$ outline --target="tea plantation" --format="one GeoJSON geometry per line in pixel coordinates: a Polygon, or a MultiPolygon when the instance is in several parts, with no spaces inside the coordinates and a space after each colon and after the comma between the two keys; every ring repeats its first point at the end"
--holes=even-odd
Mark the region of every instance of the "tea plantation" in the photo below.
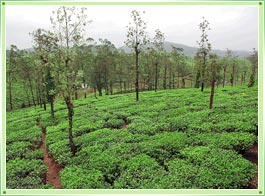
{"type": "Polygon", "coordinates": [[[248,150],[257,142],[258,128],[258,87],[249,88],[240,86],[234,87],[216,88],[213,110],[208,110],[210,88],[201,93],[198,89],[178,89],[153,92],[141,92],[139,104],[135,102],[135,94],[104,96],[97,99],[90,95],[87,99],[79,99],[74,102],[74,120],[73,129],[74,141],[78,148],[76,155],[72,156],[69,148],[67,110],[63,101],[59,99],[55,105],[55,120],[52,120],[49,110],[45,111],[41,108],[28,108],[7,112],[6,155],[7,188],[54,188],[50,185],[46,184],[45,175],[48,169],[43,162],[43,152],[39,147],[42,141],[41,129],[36,125],[36,119],[40,118],[42,126],[46,127],[46,144],[50,154],[63,168],[60,172],[60,178],[63,189],[192,189],[229,189],[246,188],[257,170],[257,166],[244,158],[241,154],[248,150]]]}

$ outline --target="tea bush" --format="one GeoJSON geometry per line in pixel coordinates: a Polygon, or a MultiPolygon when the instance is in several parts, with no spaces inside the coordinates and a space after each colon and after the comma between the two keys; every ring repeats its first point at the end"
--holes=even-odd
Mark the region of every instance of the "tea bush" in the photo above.
{"type": "Polygon", "coordinates": [[[144,141],[140,143],[143,152],[150,156],[154,158],[159,162],[163,162],[165,160],[170,158],[177,153],[182,149],[186,147],[191,143],[191,139],[187,137],[184,133],[178,132],[164,132],[166,133],[157,134],[149,138],[149,140],[144,141]]]}
{"type": "Polygon", "coordinates": [[[108,188],[110,187],[104,180],[103,174],[99,171],[94,169],[83,169],[77,166],[71,166],[63,169],[60,173],[60,177],[62,182],[62,186],[66,189],[99,189],[108,188]]]}
{"type": "Polygon", "coordinates": [[[256,139],[255,135],[249,133],[243,132],[232,132],[228,133],[224,132],[226,133],[207,133],[194,135],[193,138],[194,144],[199,145],[210,145],[214,147],[217,147],[229,150],[234,150],[239,152],[243,152],[251,148],[254,144],[256,139]]]}
{"type": "Polygon", "coordinates": [[[17,158],[24,158],[27,154],[29,150],[29,147],[32,145],[28,142],[15,142],[9,145],[8,146],[7,150],[6,151],[6,159],[7,161],[17,158]]]}
{"type": "Polygon", "coordinates": [[[32,160],[22,159],[16,158],[16,159],[9,161],[6,166],[7,180],[7,187],[12,189],[21,188],[40,188],[43,186],[44,182],[44,176],[45,176],[47,172],[47,168],[46,167],[41,160],[32,160]]]}
{"type": "Polygon", "coordinates": [[[165,171],[155,160],[148,156],[144,154],[140,154],[140,155],[134,157],[125,162],[122,163],[121,168],[121,174],[114,183],[114,188],[130,189],[141,188],[146,189],[151,188],[153,188],[149,185],[158,181],[159,177],[165,175],[165,171]]]}
{"type": "Polygon", "coordinates": [[[50,145],[49,146],[48,148],[51,155],[59,164],[63,164],[63,165],[67,164],[70,160],[72,155],[71,152],[69,144],[69,140],[67,139],[63,139],[65,140],[61,140],[50,145]]]}
{"type": "Polygon", "coordinates": [[[222,188],[229,189],[233,188],[234,189],[241,188],[247,186],[248,182],[253,178],[256,169],[256,165],[241,157],[242,156],[235,153],[234,151],[204,146],[199,146],[197,147],[190,147],[180,151],[180,157],[186,160],[192,164],[200,168],[198,175],[195,180],[194,183],[196,187],[205,188],[210,188],[217,189],[222,188]]]}
{"type": "Polygon", "coordinates": [[[124,124],[124,121],[122,119],[112,118],[110,119],[109,119],[105,122],[104,127],[109,128],[117,129],[121,129],[124,124]]]}
{"type": "Polygon", "coordinates": [[[27,141],[31,143],[33,147],[34,146],[37,146],[41,144],[42,134],[40,128],[35,125],[35,126],[32,127],[25,130],[15,131],[17,132],[11,132],[7,134],[7,144],[14,142],[18,142],[20,141],[24,142],[27,141]]]}

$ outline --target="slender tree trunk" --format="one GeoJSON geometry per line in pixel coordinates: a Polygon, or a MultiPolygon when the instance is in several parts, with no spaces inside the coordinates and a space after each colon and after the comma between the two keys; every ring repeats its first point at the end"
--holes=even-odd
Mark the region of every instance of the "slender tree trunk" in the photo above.
{"type": "Polygon", "coordinates": [[[214,91],[215,81],[216,80],[212,79],[211,86],[211,91],[210,100],[210,104],[209,108],[212,109],[214,95],[214,91]]]}
{"type": "Polygon", "coordinates": [[[195,86],[193,87],[198,88],[199,88],[200,84],[200,70],[198,70],[196,75],[195,82],[195,86]]]}
{"type": "Polygon", "coordinates": [[[37,91],[36,89],[37,93],[37,98],[40,106],[42,109],[42,99],[41,88],[40,79],[39,81],[40,76],[39,75],[37,82],[37,91]]]}
{"type": "Polygon", "coordinates": [[[24,83],[24,87],[26,94],[28,103],[28,107],[32,106],[31,105],[30,101],[30,97],[25,84],[24,83]]]}
{"type": "Polygon", "coordinates": [[[67,106],[68,112],[68,121],[69,125],[68,129],[69,143],[71,150],[72,155],[74,156],[76,152],[76,148],[75,144],[73,140],[72,130],[73,122],[73,116],[74,114],[73,105],[70,99],[70,97],[65,97],[65,102],[67,106]]]}
{"type": "Polygon", "coordinates": [[[105,91],[105,95],[109,95],[109,90],[107,81],[106,78],[104,84],[105,82],[104,86],[106,87],[104,87],[105,91]]]}
{"type": "Polygon", "coordinates": [[[120,91],[121,95],[123,93],[122,90],[122,81],[120,75],[119,78],[120,91]]]}
{"type": "Polygon", "coordinates": [[[113,84],[111,80],[110,82],[110,86],[109,84],[110,88],[110,94],[113,95],[113,84]]]}
{"type": "Polygon", "coordinates": [[[99,96],[102,96],[102,89],[101,85],[97,85],[98,93],[99,91],[99,96]]]}
{"type": "Polygon", "coordinates": [[[50,101],[51,111],[51,115],[54,120],[54,99],[52,97],[50,101]]]}
{"type": "Polygon", "coordinates": [[[206,55],[207,55],[204,51],[203,58],[203,63],[202,76],[201,91],[202,93],[204,89],[204,83],[205,77],[204,79],[205,75],[206,61],[206,55]]]}
{"type": "Polygon", "coordinates": [[[74,93],[75,91],[75,100],[78,100],[78,93],[77,88],[78,87],[74,86],[75,90],[74,93]]]}
{"type": "Polygon", "coordinates": [[[201,92],[203,92],[204,88],[204,82],[202,82],[201,87],[201,92]]]}
{"type": "Polygon", "coordinates": [[[167,70],[167,65],[165,65],[164,74],[163,87],[165,90],[166,88],[166,84],[167,86],[166,82],[167,70]]]}
{"type": "Polygon", "coordinates": [[[95,85],[94,88],[94,96],[97,100],[96,90],[97,90],[95,85]]]}
{"type": "Polygon", "coordinates": [[[43,107],[43,103],[42,99],[41,90],[39,88],[39,95],[40,107],[42,108],[43,107]]]}
{"type": "Polygon", "coordinates": [[[249,84],[248,82],[248,87],[253,87],[255,83],[256,71],[256,64],[253,64],[252,70],[250,75],[249,84]]]}
{"type": "Polygon", "coordinates": [[[182,88],[185,88],[185,80],[182,76],[182,88]]]}
{"type": "Polygon", "coordinates": [[[30,98],[28,94],[29,93],[26,93],[27,95],[28,107],[32,106],[31,105],[30,98]]]}
{"type": "Polygon", "coordinates": [[[39,95],[38,90],[38,86],[37,88],[38,84],[37,82],[35,89],[36,95],[37,106],[38,105],[40,105],[39,95]]]}
{"type": "Polygon", "coordinates": [[[13,49],[12,48],[10,54],[9,58],[10,66],[10,70],[8,72],[8,76],[9,92],[9,97],[10,107],[11,111],[13,109],[13,105],[12,92],[12,73],[11,75],[12,70],[12,66],[13,62],[12,64],[13,49]]]}
{"type": "MultiPolygon", "coordinates": [[[[43,86],[44,82],[44,79],[42,75],[41,82],[42,80],[41,93],[42,101],[44,108],[45,112],[46,110],[46,104],[45,91],[45,87],[43,86]]],[[[43,76],[43,73],[42,74],[43,76]]]]}
{"type": "Polygon", "coordinates": [[[46,102],[44,97],[43,102],[44,109],[46,112],[46,102]]]}
{"type": "Polygon", "coordinates": [[[45,94],[44,90],[45,92],[44,87],[41,88],[43,88],[42,91],[42,101],[44,108],[45,112],[46,110],[46,101],[45,94]]]}
{"type": "Polygon", "coordinates": [[[244,72],[243,81],[245,85],[246,72],[245,70],[244,72]]]}
{"type": "Polygon", "coordinates": [[[136,70],[136,80],[135,84],[136,92],[136,100],[138,103],[139,99],[139,62],[138,64],[139,52],[137,48],[135,49],[136,57],[135,55],[136,70]]]}
{"type": "MultiPolygon", "coordinates": [[[[46,100],[45,96],[44,89],[42,89],[42,102],[44,110],[46,111],[46,100]]],[[[43,86],[42,88],[44,88],[43,86]]]]}
{"type": "Polygon", "coordinates": [[[235,65],[234,62],[232,68],[231,81],[231,85],[233,88],[234,84],[234,80],[235,70],[235,65]]]}
{"type": "Polygon", "coordinates": [[[130,89],[130,85],[128,77],[126,81],[127,91],[131,90],[130,89]]]}
{"type": "Polygon", "coordinates": [[[170,90],[172,86],[171,82],[171,78],[172,74],[171,75],[172,71],[171,67],[170,65],[169,74],[169,88],[170,90]]]}
{"type": "Polygon", "coordinates": [[[226,69],[226,64],[224,68],[223,81],[223,89],[225,85],[226,69]]]}
{"type": "Polygon", "coordinates": [[[123,82],[124,87],[124,91],[126,94],[127,89],[126,85],[126,81],[123,82]]]}
{"type": "Polygon", "coordinates": [[[156,63],[155,66],[155,93],[157,91],[158,81],[158,63],[156,63]]]}
{"type": "Polygon", "coordinates": [[[172,76],[173,76],[172,79],[172,83],[173,87],[172,85],[173,89],[175,89],[175,82],[174,78],[175,80],[175,75],[173,71],[172,76]]]}
{"type": "Polygon", "coordinates": [[[29,75],[28,79],[29,77],[29,84],[31,93],[32,99],[34,106],[36,106],[36,104],[33,91],[32,83],[29,75]]]}
{"type": "Polygon", "coordinates": [[[179,76],[179,72],[178,70],[177,79],[177,88],[179,88],[180,87],[179,82],[180,74],[179,76]]]}
{"type": "Polygon", "coordinates": [[[9,88],[9,97],[10,109],[12,110],[13,109],[13,105],[12,92],[12,86],[11,75],[9,72],[9,82],[8,80],[9,88]]]}

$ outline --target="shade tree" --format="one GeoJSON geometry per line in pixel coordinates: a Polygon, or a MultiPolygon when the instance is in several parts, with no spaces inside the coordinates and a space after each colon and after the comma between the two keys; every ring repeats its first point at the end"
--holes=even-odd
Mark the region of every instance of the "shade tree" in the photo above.
{"type": "Polygon", "coordinates": [[[200,40],[196,42],[199,46],[198,54],[199,53],[198,57],[202,58],[201,59],[200,64],[201,62],[200,77],[201,87],[201,91],[203,92],[205,84],[205,73],[207,62],[208,56],[209,58],[209,53],[211,49],[211,44],[209,43],[208,36],[208,31],[210,30],[209,26],[209,22],[203,17],[202,16],[203,21],[199,24],[199,28],[201,32],[200,40]]]}
{"type": "Polygon", "coordinates": [[[248,58],[252,65],[251,72],[248,84],[248,87],[253,87],[255,83],[256,73],[256,72],[258,65],[258,51],[255,50],[255,47],[253,50],[253,54],[248,58]]]}
{"type": "Polygon", "coordinates": [[[37,57],[38,55],[41,62],[40,69],[41,87],[40,85],[41,91],[41,100],[45,107],[46,109],[46,104],[45,100],[47,99],[50,104],[51,108],[51,115],[53,119],[54,117],[54,101],[57,91],[55,83],[54,73],[53,68],[55,63],[53,62],[54,58],[52,58],[56,52],[58,48],[58,39],[55,35],[55,34],[50,31],[45,30],[40,28],[36,30],[32,33],[32,34],[34,45],[34,47],[37,57]]]}
{"type": "MultiPolygon", "coordinates": [[[[144,45],[145,47],[148,42],[146,28],[147,28],[146,23],[142,18],[141,14],[142,14],[140,11],[133,10],[131,13],[131,20],[132,20],[127,27],[127,39],[125,42],[126,45],[134,50],[135,56],[135,81],[136,97],[136,101],[139,101],[139,73],[140,75],[139,68],[139,54],[143,51],[144,45]]],[[[145,12],[142,13],[144,14],[145,12]]]]}
{"type": "Polygon", "coordinates": [[[54,11],[51,17],[51,23],[53,27],[54,34],[58,37],[59,43],[59,49],[60,53],[59,57],[61,61],[58,66],[59,74],[59,87],[68,111],[68,131],[69,143],[71,150],[73,156],[76,152],[76,147],[73,138],[72,130],[73,124],[74,107],[72,97],[75,91],[75,87],[79,84],[82,78],[82,72],[76,68],[73,60],[76,53],[73,49],[73,45],[79,45],[84,34],[85,30],[85,26],[93,21],[88,20],[86,12],[86,8],[68,7],[63,6],[54,11]]]}

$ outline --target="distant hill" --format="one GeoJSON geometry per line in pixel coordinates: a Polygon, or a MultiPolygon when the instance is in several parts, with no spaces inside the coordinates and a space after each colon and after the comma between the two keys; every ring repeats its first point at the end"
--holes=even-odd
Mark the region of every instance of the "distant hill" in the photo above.
{"type": "MultiPolygon", "coordinates": [[[[182,48],[184,49],[184,54],[188,56],[195,56],[198,49],[197,47],[193,47],[182,44],[171,42],[167,42],[167,41],[163,43],[163,47],[167,52],[171,52],[173,47],[182,48]]],[[[237,50],[233,50],[233,54],[236,56],[243,58],[250,56],[252,53],[253,52],[237,50]]],[[[133,51],[132,49],[126,46],[123,46],[118,48],[119,51],[123,51],[122,50],[126,53],[132,53],[133,51]]],[[[226,51],[222,50],[212,50],[212,52],[217,54],[217,55],[222,57],[225,55],[226,51]]],[[[35,51],[34,50],[33,48],[26,48],[28,49],[23,49],[30,53],[31,52],[35,51]]],[[[96,47],[92,47],[92,52],[94,53],[98,52],[97,51],[96,47]]],[[[6,50],[8,56],[10,52],[10,50],[6,50]]]]}
{"type": "MultiPolygon", "coordinates": [[[[29,53],[35,52],[34,51],[34,49],[32,48],[25,48],[27,49],[22,49],[29,53]]],[[[6,51],[6,56],[8,57],[10,54],[10,50],[8,48],[6,51]]]]}
{"type": "MultiPolygon", "coordinates": [[[[165,42],[163,43],[163,47],[167,52],[171,52],[173,47],[183,48],[184,50],[184,54],[188,56],[195,56],[198,49],[197,47],[193,47],[182,44],[170,42],[165,42]]],[[[233,54],[236,56],[244,58],[250,56],[251,54],[251,52],[245,51],[234,51],[233,49],[233,54]]],[[[132,51],[132,49],[126,46],[123,46],[117,49],[122,50],[124,50],[124,52],[129,53],[133,52],[132,51]]],[[[212,50],[212,52],[217,54],[219,56],[224,56],[226,52],[227,51],[219,50],[212,50]]]]}

